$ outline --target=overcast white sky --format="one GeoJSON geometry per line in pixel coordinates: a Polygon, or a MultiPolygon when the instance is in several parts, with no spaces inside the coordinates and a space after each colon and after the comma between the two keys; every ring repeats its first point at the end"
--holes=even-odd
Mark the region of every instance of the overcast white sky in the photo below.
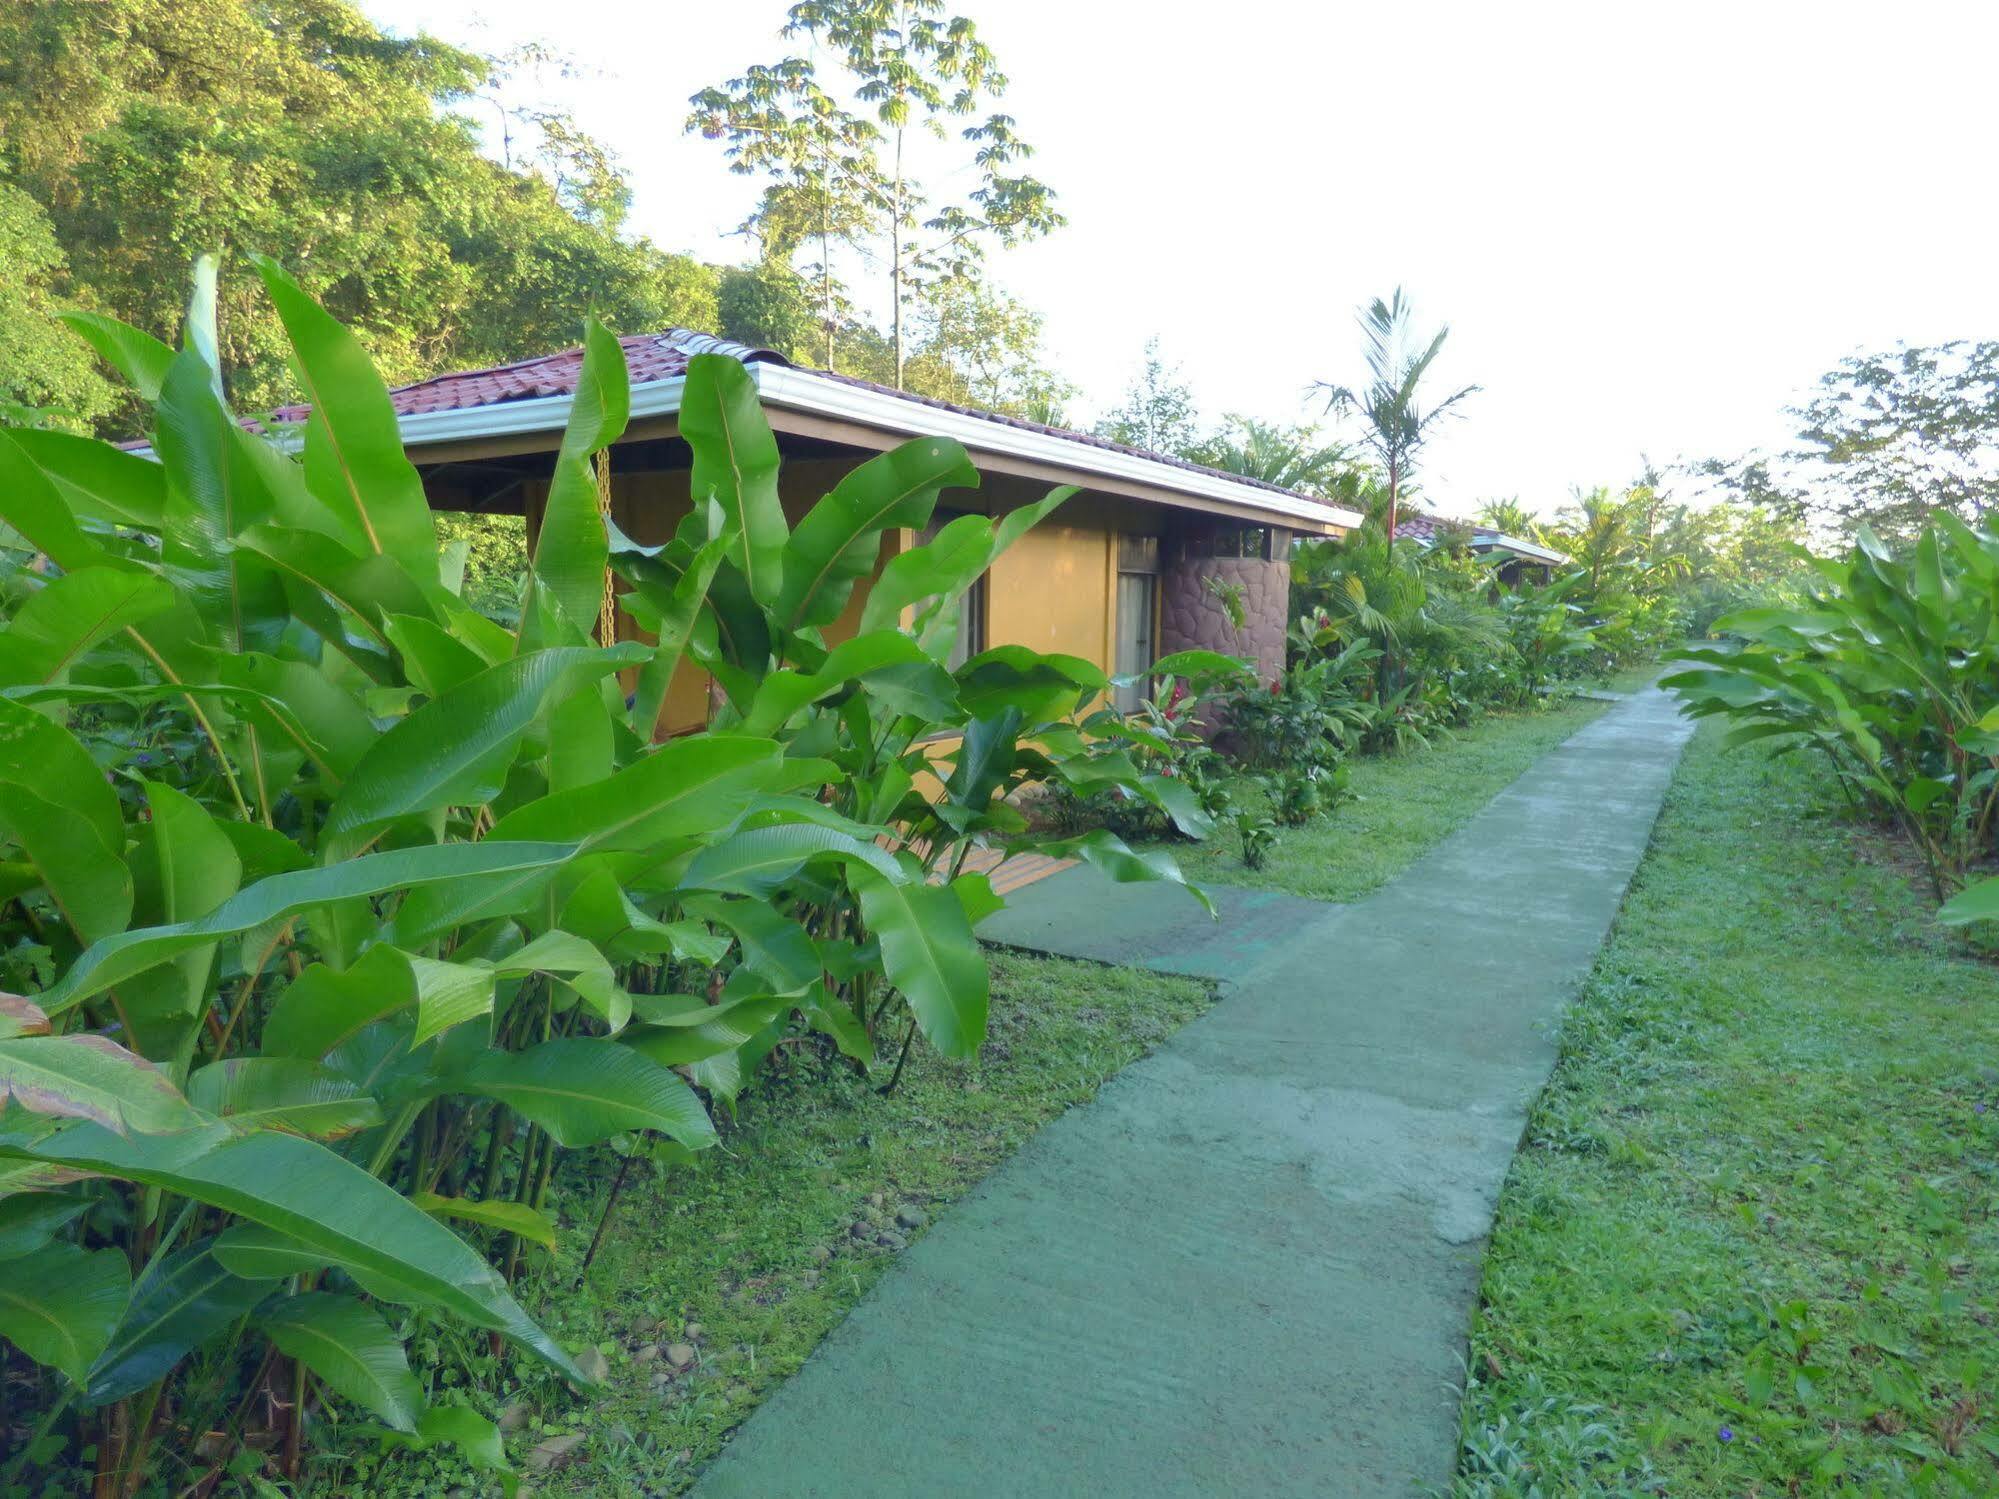
{"type": "MultiPolygon", "coordinates": [[[[1854,348],[1999,334],[1999,194],[1995,190],[1992,61],[1999,56],[1999,3],[1492,4],[1049,0],[960,0],[1013,80],[1006,101],[1071,223],[1050,239],[995,257],[994,278],[1046,315],[1050,361],[1084,390],[1083,417],[1117,401],[1154,333],[1212,417],[1231,410],[1287,421],[1315,411],[1303,393],[1314,379],[1361,379],[1356,305],[1404,284],[1424,324],[1453,326],[1438,384],[1484,387],[1434,446],[1422,478],[1436,508],[1466,513],[1483,497],[1512,495],[1551,511],[1574,484],[1625,483],[1641,464],[1783,442],[1782,407],[1854,348]]],[[[635,188],[634,226],[667,246],[714,259],[741,259],[747,247],[728,236],[754,203],[755,184],[725,171],[718,145],[681,134],[687,95],[788,50],[777,38],[785,0],[362,0],[393,32],[430,32],[487,50],[547,39],[596,73],[559,87],[583,124],[618,152],[635,188]]]]}

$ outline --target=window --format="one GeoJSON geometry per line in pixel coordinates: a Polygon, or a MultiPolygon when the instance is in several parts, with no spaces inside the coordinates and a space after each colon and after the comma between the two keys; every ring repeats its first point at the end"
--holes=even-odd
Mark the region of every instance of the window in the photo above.
{"type": "MultiPolygon", "coordinates": [[[[982,573],[959,598],[956,607],[956,628],[952,645],[945,664],[948,670],[955,671],[970,659],[986,650],[988,578],[982,573]]],[[[971,512],[941,510],[933,511],[932,522],[918,536],[919,543],[930,543],[947,523],[971,512]]]]}
{"type": "Polygon", "coordinates": [[[1152,687],[1144,675],[1157,658],[1155,631],[1158,602],[1160,545],[1157,537],[1121,535],[1117,539],[1116,626],[1113,674],[1136,679],[1115,689],[1115,705],[1124,712],[1136,709],[1152,687]]]}
{"type": "Polygon", "coordinates": [[[1212,558],[1272,560],[1286,555],[1280,533],[1265,527],[1232,523],[1217,524],[1192,528],[1183,533],[1180,539],[1181,554],[1188,558],[1212,558]]]}

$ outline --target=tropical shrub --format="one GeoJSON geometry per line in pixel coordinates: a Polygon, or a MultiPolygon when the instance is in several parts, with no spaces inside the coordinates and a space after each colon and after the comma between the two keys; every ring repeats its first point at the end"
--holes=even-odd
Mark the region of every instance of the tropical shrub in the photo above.
{"type": "Polygon", "coordinates": [[[1239,839],[1243,862],[1246,868],[1255,871],[1265,868],[1279,838],[1277,823],[1270,817],[1245,809],[1235,813],[1235,825],[1239,839]]]}
{"type": "MultiPolygon", "coordinates": [[[[1380,653],[1366,642],[1341,646],[1329,654],[1301,645],[1303,625],[1293,625],[1293,650],[1284,674],[1266,686],[1252,680],[1242,682],[1224,699],[1224,721],[1240,762],[1252,768],[1311,767],[1330,769],[1348,751],[1369,719],[1362,692],[1371,681],[1369,669],[1380,653]]],[[[1328,645],[1336,644],[1335,637],[1323,636],[1328,645]]]]}
{"type": "Polygon", "coordinates": [[[1517,703],[1529,702],[1553,683],[1582,671],[1598,648],[1595,632],[1583,621],[1584,607],[1570,599],[1587,577],[1579,570],[1540,587],[1527,581],[1501,594],[1496,604],[1511,654],[1510,680],[1496,687],[1495,696],[1517,703]]]}
{"type": "Polygon", "coordinates": [[[283,1413],[273,1463],[295,1476],[308,1411],[335,1398],[367,1412],[386,1442],[454,1446],[476,1466],[505,1467],[494,1426],[410,1367],[404,1339],[414,1325],[513,1344],[576,1385],[588,1376],[515,1298],[521,1268],[556,1236],[543,1201],[559,1152],[607,1145],[674,1156],[714,1144],[713,1103],[730,1104],[786,1039],[810,1041],[864,1069],[916,1040],[965,1056],[984,1036],[988,980],[972,926],[1000,903],[967,854],[999,838],[1096,862],[1118,879],[1179,878],[1169,859],[1134,853],[1110,833],[1034,839],[1008,800],[1028,779],[1131,788],[1185,806],[1072,723],[1110,684],[1090,663],[1003,646],[947,671],[953,600],[1065,491],[997,520],[968,515],[882,566],[853,639],[825,639],[892,528],[922,529],[943,487],[978,483],[962,448],[921,438],[859,466],[791,529],[778,499],[778,452],[743,367],[720,356],[692,361],[681,415],[697,502],[671,543],[642,548],[606,527],[591,464],[624,430],[630,395],[618,341],[595,325],[511,629],[477,612],[461,594],[382,384],[354,339],[272,263],[259,267],[313,408],[301,430],[273,437],[240,424],[225,403],[215,354],[213,269],[203,267],[179,351],[105,318],[76,321],[153,408],[150,458],[60,433],[0,431],[0,511],[27,558],[9,577],[0,662],[0,950],[9,986],[0,1014],[0,1336],[51,1373],[40,1432],[0,1481],[92,1443],[102,1491],[133,1493],[164,1455],[192,1466],[186,1482],[264,1465],[243,1424],[256,1396],[283,1413]],[[653,742],[667,683],[684,658],[713,675],[723,699],[707,732],[653,742]]]}
{"type": "Polygon", "coordinates": [[[1906,555],[1894,554],[1864,529],[1845,558],[1818,560],[1817,581],[1800,604],[1741,610],[1714,623],[1727,641],[1677,654],[1692,667],[1665,679],[1693,715],[1732,720],[1731,743],[1770,740],[1785,748],[1815,749],[1855,805],[1895,823],[1918,851],[1939,900],[1958,887],[1970,865],[1992,853],[1999,799],[1999,656],[1995,656],[1994,622],[1999,620],[1999,532],[1971,529],[1948,514],[1939,514],[1906,555]]]}
{"type": "Polygon", "coordinates": [[[1534,699],[1516,645],[1515,598],[1534,585],[1501,585],[1492,562],[1440,546],[1427,550],[1405,538],[1390,548],[1372,520],[1345,539],[1305,543],[1294,558],[1293,577],[1301,616],[1290,637],[1293,661],[1346,654],[1350,665],[1370,664],[1370,678],[1342,669],[1336,681],[1346,704],[1343,740],[1364,753],[1390,753],[1420,747],[1443,729],[1464,725],[1492,706],[1518,707],[1534,699]]]}
{"type": "Polygon", "coordinates": [[[1314,765],[1273,775],[1270,779],[1270,802],[1277,820],[1286,827],[1303,826],[1329,811],[1349,797],[1350,767],[1342,763],[1329,768],[1314,765]]]}
{"type": "Polygon", "coordinates": [[[1068,830],[1103,827],[1124,838],[1206,838],[1230,805],[1226,761],[1211,744],[1206,727],[1251,673],[1248,663],[1210,651],[1192,650],[1160,658],[1149,675],[1152,689],[1132,710],[1106,705],[1083,717],[1075,731],[1055,730],[1055,742],[1070,749],[1059,770],[1044,780],[1049,818],[1068,830]]]}

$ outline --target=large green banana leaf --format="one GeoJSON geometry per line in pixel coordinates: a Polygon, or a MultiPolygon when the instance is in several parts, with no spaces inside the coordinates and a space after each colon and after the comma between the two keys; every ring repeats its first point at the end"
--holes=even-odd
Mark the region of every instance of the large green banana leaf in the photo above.
{"type": "Polygon", "coordinates": [[[147,573],[106,567],[88,567],[51,580],[21,603],[0,635],[0,687],[64,682],[79,659],[105,639],[172,606],[175,595],[169,582],[147,573]]]}
{"type": "Polygon", "coordinates": [[[890,628],[859,635],[834,648],[815,672],[779,670],[761,680],[740,731],[752,735],[772,735],[803,709],[859,682],[893,714],[913,714],[934,722],[951,722],[956,716],[955,687],[949,675],[908,636],[890,628]]]}
{"type": "Polygon", "coordinates": [[[762,410],[755,383],[741,363],[724,355],[700,354],[689,360],[680,413],[681,433],[694,449],[689,488],[696,507],[712,500],[720,504],[728,516],[734,562],[755,601],[768,606],[780,599],[788,529],[778,489],[779,451],[762,410]]]}
{"type": "Polygon", "coordinates": [[[308,1292],[287,1297],[266,1308],[259,1321],[279,1350],[301,1361],[337,1393],[379,1417],[398,1431],[414,1431],[424,1400],[401,1343],[379,1313],[352,1297],[322,1292],[308,1292]]]}
{"type": "Polygon", "coordinates": [[[217,939],[273,923],[322,905],[440,883],[479,887],[506,883],[521,873],[548,870],[575,855],[575,843],[517,842],[490,839],[481,843],[426,846],[371,854],[326,867],[279,874],[258,882],[198,920],[118,933],[91,944],[40,1002],[52,1016],[158,963],[217,939]]]}
{"type": "Polygon", "coordinates": [[[18,702],[0,697],[0,826],[12,833],[70,926],[86,941],[107,937],[125,926],[132,908],[132,880],[125,862],[125,828],[116,795],[87,750],[67,729],[18,702]]]}
{"type": "Polygon", "coordinates": [[[37,463],[78,521],[93,527],[125,526],[156,535],[162,526],[166,491],[166,474],[158,462],[98,440],[55,431],[13,429],[8,435],[37,463]]]}
{"type": "Polygon", "coordinates": [[[58,318],[81,337],[132,385],[141,399],[149,403],[156,401],[174,350],[153,336],[108,314],[72,311],[58,314],[58,318]]]}
{"type": "Polygon", "coordinates": [[[273,649],[290,615],[279,578],[259,556],[237,549],[234,538],[244,529],[270,521],[277,513],[275,500],[247,449],[260,440],[244,432],[220,398],[218,379],[212,366],[191,348],[177,355],[167,374],[155,414],[154,448],[169,478],[161,534],[161,559],[179,589],[207,624],[214,638],[233,651],[273,649]]]}
{"type": "Polygon", "coordinates": [[[162,1132],[190,1128],[202,1122],[163,1071],[137,1054],[103,1036],[82,1032],[62,1035],[23,1036],[0,1040],[0,1101],[9,1098],[32,1114],[61,1118],[89,1119],[117,1132],[162,1132]]]}
{"type": "Polygon", "coordinates": [[[1072,485],[1056,488],[1039,501],[1008,512],[996,523],[984,516],[966,515],[949,522],[931,543],[900,554],[884,565],[863,606],[859,632],[899,628],[904,610],[926,605],[913,623],[918,631],[944,604],[960,595],[1029,529],[1078,492],[1072,485]]]}
{"type": "Polygon", "coordinates": [[[89,1370],[85,1402],[96,1407],[132,1395],[165,1377],[182,1359],[244,1317],[276,1289],[274,1282],[249,1280],[234,1275],[214,1258],[212,1237],[169,1255],[149,1267],[132,1286],[129,1301],[108,1343],[89,1370]]]}
{"type": "Polygon", "coordinates": [[[826,861],[869,867],[884,878],[897,883],[907,878],[892,856],[876,843],[840,830],[809,823],[795,823],[741,831],[701,850],[691,861],[682,879],[682,888],[768,898],[810,864],[826,861]]]}
{"type": "Polygon", "coordinates": [[[354,1083],[307,1059],[281,1055],[232,1057],[198,1068],[188,1077],[187,1098],[198,1110],[226,1119],[238,1128],[272,1128],[317,1139],[337,1138],[383,1123],[382,1111],[375,1099],[354,1083]]]}
{"type": "Polygon", "coordinates": [[[984,1038],[989,1004],[988,969],[960,900],[950,888],[913,881],[897,883],[858,863],[847,870],[868,930],[879,940],[886,977],[905,997],[927,1041],[947,1056],[973,1056],[984,1038]]]}
{"type": "Polygon", "coordinates": [[[36,1138],[0,1134],[0,1155],[93,1171],[153,1186],[208,1204],[298,1240],[333,1262],[357,1267],[371,1276],[370,1290],[396,1286],[477,1326],[496,1329],[531,1348],[566,1377],[588,1384],[567,1354],[520,1310],[494,1268],[459,1239],[381,1181],[324,1147],[296,1136],[268,1130],[239,1135],[223,1123],[165,1134],[119,1134],[86,1120],[36,1138]]]}
{"type": "Polygon", "coordinates": [[[0,1277],[0,1334],[37,1362],[57,1368],[79,1387],[87,1382],[92,1364],[111,1338],[127,1303],[131,1273],[123,1255],[114,1249],[86,1251],[67,1243],[51,1243],[31,1254],[7,1262],[0,1277]]]}
{"type": "Polygon", "coordinates": [[[495,1050],[480,1053],[465,1069],[441,1080],[441,1090],[494,1098],[546,1129],[559,1144],[571,1148],[596,1143],[633,1129],[659,1129],[690,1149],[714,1144],[714,1129],[696,1095],[678,1075],[628,1047],[595,1039],[564,1037],[513,1053],[495,1050]]]}
{"type": "Polygon", "coordinates": [[[388,392],[359,340],[309,297],[274,261],[256,256],[257,269],[292,343],[294,367],[312,409],[305,430],[303,455],[306,485],[338,521],[352,551],[391,554],[420,582],[438,581],[438,545],[434,520],[418,474],[408,460],[388,392]]]}
{"type": "Polygon", "coordinates": [[[534,586],[547,590],[571,625],[588,636],[594,629],[603,600],[608,541],[590,458],[621,436],[629,416],[629,382],[621,345],[594,317],[586,321],[584,359],[568,422],[554,466],[532,562],[534,586]]]}
{"type": "Polygon", "coordinates": [[[330,850],[356,847],[367,831],[395,818],[452,805],[481,804],[497,796],[526,731],[542,713],[571,693],[644,656],[643,646],[607,648],[561,647],[532,652],[490,667],[402,719],[362,757],[331,809],[324,832],[330,850]]]}
{"type": "Polygon", "coordinates": [[[962,446],[949,439],[917,438],[865,462],[847,475],[810,510],[790,536],[784,555],[783,586],[773,612],[785,633],[831,624],[843,612],[857,583],[874,571],[881,551],[881,533],[887,528],[921,529],[929,524],[940,490],[947,486],[976,488],[979,478],[962,446]]]}

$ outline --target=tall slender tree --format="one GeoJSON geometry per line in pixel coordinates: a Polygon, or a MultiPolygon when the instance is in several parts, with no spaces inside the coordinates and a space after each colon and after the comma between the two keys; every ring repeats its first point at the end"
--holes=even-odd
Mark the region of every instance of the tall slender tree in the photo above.
{"type": "Polygon", "coordinates": [[[1128,387],[1123,402],[1097,423],[1096,433],[1122,444],[1152,452],[1183,456],[1193,451],[1199,443],[1196,402],[1177,365],[1168,367],[1161,353],[1158,337],[1148,338],[1140,371],[1128,387]]]}
{"type": "Polygon", "coordinates": [[[722,141],[735,169],[774,178],[759,218],[780,205],[785,194],[802,194],[819,216],[821,300],[832,306],[831,253],[837,240],[864,252],[879,247],[889,282],[889,318],[894,384],[906,383],[908,299],[929,280],[970,275],[988,243],[1009,244],[1049,232],[1063,223],[1050,188],[1021,169],[1033,150],[1018,134],[1014,117],[993,107],[1008,83],[970,18],[945,15],[943,0],[803,0],[790,8],[783,36],[807,41],[811,55],[785,59],[693,96],[689,129],[722,141]],[[950,201],[930,192],[916,174],[916,147],[921,137],[948,144],[952,118],[972,119],[955,134],[970,151],[971,188],[950,201]]]}
{"type": "Polygon", "coordinates": [[[1384,531],[1391,545],[1397,528],[1400,494],[1434,425],[1480,388],[1467,385],[1432,405],[1423,402],[1419,388],[1448,337],[1449,326],[1442,327],[1425,345],[1413,331],[1413,306],[1399,287],[1387,303],[1378,298],[1359,312],[1370,379],[1362,390],[1320,381],[1331,412],[1358,412],[1363,419],[1362,438],[1378,459],[1386,480],[1384,531]]]}
{"type": "Polygon", "coordinates": [[[820,86],[813,62],[793,56],[771,65],[753,66],[742,75],[692,96],[688,129],[722,142],[732,172],[762,175],[769,179],[761,203],[744,227],[759,237],[766,258],[790,260],[804,242],[816,245],[817,257],[807,269],[818,290],[822,360],[828,369],[835,368],[842,296],[835,279],[834,247],[862,242],[878,215],[879,133],[873,123],[843,106],[820,86]]]}

